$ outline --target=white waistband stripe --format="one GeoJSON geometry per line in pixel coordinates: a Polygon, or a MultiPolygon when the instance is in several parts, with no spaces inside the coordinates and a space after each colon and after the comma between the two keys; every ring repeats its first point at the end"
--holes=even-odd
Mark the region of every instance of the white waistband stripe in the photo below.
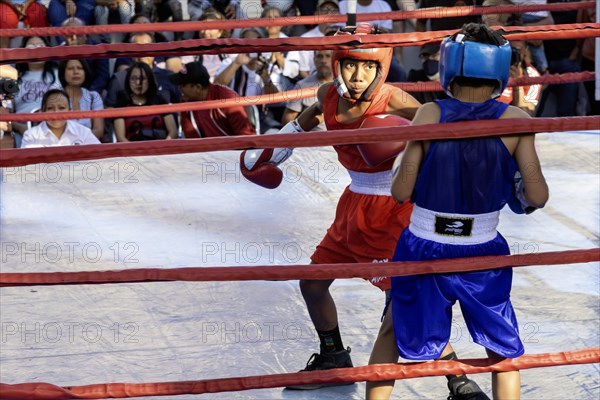
{"type": "Polygon", "coordinates": [[[467,245],[484,243],[494,239],[497,234],[497,228],[499,221],[499,211],[483,214],[447,214],[425,209],[415,205],[412,212],[409,229],[416,236],[424,239],[446,244],[467,245]]]}
{"type": "Polygon", "coordinates": [[[391,170],[389,170],[373,173],[365,173],[349,170],[348,169],[351,179],[350,190],[355,193],[373,195],[391,196],[391,187],[392,175],[391,170]]]}

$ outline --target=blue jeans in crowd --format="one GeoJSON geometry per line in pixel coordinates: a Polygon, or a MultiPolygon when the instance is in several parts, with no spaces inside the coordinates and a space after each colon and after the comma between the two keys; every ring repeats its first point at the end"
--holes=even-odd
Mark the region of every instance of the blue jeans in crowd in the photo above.
{"type": "MultiPolygon", "coordinates": [[[[48,6],[48,19],[51,25],[55,27],[60,26],[68,17],[64,0],[51,0],[48,6]]],[[[94,25],[94,10],[96,5],[94,0],[75,0],[76,8],[76,12],[75,17],[79,18],[87,25],[94,25]]]]}

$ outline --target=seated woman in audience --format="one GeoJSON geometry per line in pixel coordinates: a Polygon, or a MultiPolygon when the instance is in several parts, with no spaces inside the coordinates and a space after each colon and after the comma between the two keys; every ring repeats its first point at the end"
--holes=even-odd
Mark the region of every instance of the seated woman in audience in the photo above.
{"type": "MultiPolygon", "coordinates": [[[[62,87],[69,96],[71,104],[71,110],[76,111],[83,111],[100,110],[104,109],[102,98],[97,92],[89,90],[90,85],[92,80],[92,76],[88,65],[85,60],[64,60],[59,63],[59,79],[62,87]]],[[[98,139],[102,138],[104,131],[104,118],[84,118],[76,121],[91,129],[94,134],[98,139]]]]}
{"type": "MultiPolygon", "coordinates": [[[[175,120],[172,114],[141,114],[136,116],[116,118],[114,121],[114,128],[117,139],[120,142],[149,140],[162,139],[172,139],[177,138],[177,128],[175,120]]],[[[146,63],[140,62],[136,62],[127,70],[127,74],[125,80],[125,92],[123,97],[118,100],[117,107],[147,106],[152,105],[167,104],[166,101],[159,96],[158,91],[157,83],[151,68],[146,63]]]]}
{"type": "MultiPolygon", "coordinates": [[[[14,113],[29,113],[39,111],[42,104],[42,97],[49,89],[54,84],[58,82],[56,63],[49,61],[32,61],[27,63],[20,63],[16,65],[19,76],[18,80],[19,84],[19,91],[13,101],[14,113]]],[[[47,39],[39,36],[24,37],[21,48],[34,49],[47,47],[47,39]]],[[[20,147],[22,136],[27,128],[27,123],[15,122],[12,125],[15,141],[15,147],[20,147]]]]}
{"type": "MultiPolygon", "coordinates": [[[[100,142],[90,129],[72,120],[49,120],[41,123],[27,130],[24,135],[21,148],[75,145],[88,144],[99,144],[100,142]]],[[[42,112],[46,113],[59,112],[66,112],[70,110],[69,105],[69,97],[67,93],[60,89],[51,89],[45,93],[42,99],[42,112]]]]}

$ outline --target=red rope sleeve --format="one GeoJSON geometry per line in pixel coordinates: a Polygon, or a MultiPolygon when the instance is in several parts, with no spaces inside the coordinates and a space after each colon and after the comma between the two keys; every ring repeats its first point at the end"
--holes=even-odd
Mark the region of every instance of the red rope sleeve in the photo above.
{"type": "MultiPolygon", "coordinates": [[[[156,106],[131,107],[93,111],[76,111],[49,113],[30,113],[0,114],[0,121],[24,122],[28,121],[37,122],[53,120],[91,118],[110,118],[132,116],[141,114],[162,113],[175,113],[193,110],[201,110],[237,106],[241,104],[269,104],[312,97],[316,96],[317,87],[307,88],[251,97],[244,97],[240,96],[230,99],[193,102],[156,106]]],[[[529,77],[511,78],[508,83],[509,87],[539,84],[559,84],[584,81],[590,81],[595,79],[595,74],[592,70],[582,72],[558,74],[547,74],[537,77],[529,77]]],[[[427,82],[403,82],[390,84],[403,90],[411,92],[428,91],[442,91],[441,85],[436,80],[427,82]]]]}
{"type": "MultiPolygon", "coordinates": [[[[53,60],[72,58],[91,58],[155,56],[214,54],[230,54],[255,52],[305,50],[312,49],[363,48],[409,46],[419,46],[426,43],[439,42],[457,30],[404,33],[395,33],[376,35],[312,37],[297,37],[266,39],[199,39],[160,43],[144,44],[104,44],[28,49],[24,48],[0,49],[0,63],[10,63],[53,60]]],[[[520,26],[504,28],[508,40],[573,38],[578,39],[598,36],[600,32],[600,23],[582,23],[576,24],[536,26],[520,26]]]]}
{"type": "Polygon", "coordinates": [[[537,265],[552,265],[582,263],[600,261],[600,248],[593,249],[504,256],[492,256],[413,262],[367,263],[343,264],[322,264],[279,266],[199,267],[165,269],[149,268],[123,270],[68,272],[24,273],[0,273],[0,287],[17,286],[131,283],[168,281],[229,281],[268,280],[273,281],[297,279],[369,278],[379,276],[400,276],[436,273],[447,273],[466,272],[507,267],[517,267],[537,265]]]}
{"type": "Polygon", "coordinates": [[[11,149],[0,150],[0,167],[13,167],[39,163],[91,160],[116,157],[177,154],[257,148],[304,147],[315,147],[333,145],[382,142],[382,141],[426,140],[449,138],[482,137],[514,133],[526,133],[597,129],[600,124],[600,116],[583,117],[540,118],[524,119],[506,119],[500,124],[496,120],[484,121],[474,121],[439,124],[361,129],[359,133],[355,130],[345,130],[322,132],[310,132],[291,134],[249,136],[215,137],[198,139],[146,141],[140,142],[71,146],[57,146],[45,148],[11,149]]]}
{"type": "Polygon", "coordinates": [[[404,379],[452,374],[472,374],[488,372],[500,372],[553,366],[587,364],[600,362],[600,348],[590,348],[569,352],[526,355],[513,359],[467,359],[455,361],[440,361],[373,365],[351,368],[292,373],[189,381],[144,383],[140,384],[128,383],[116,383],[94,384],[82,386],[60,387],[46,383],[0,384],[0,396],[5,400],[79,399],[125,398],[148,396],[172,396],[188,394],[201,394],[281,387],[292,385],[313,384],[335,382],[353,382],[404,379]]]}

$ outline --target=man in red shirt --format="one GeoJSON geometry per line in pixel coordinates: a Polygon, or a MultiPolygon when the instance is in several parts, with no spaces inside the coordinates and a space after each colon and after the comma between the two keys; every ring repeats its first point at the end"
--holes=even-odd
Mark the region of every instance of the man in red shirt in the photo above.
{"type": "MultiPolygon", "coordinates": [[[[198,138],[237,135],[255,135],[256,131],[251,123],[242,104],[230,107],[192,111],[185,111],[181,113],[181,123],[185,138],[198,138]]],[[[208,72],[201,62],[192,62],[185,65],[180,72],[169,77],[172,83],[177,85],[182,94],[182,100],[192,102],[197,101],[220,100],[238,97],[237,93],[225,86],[210,83],[210,77],[208,72]]]]}

